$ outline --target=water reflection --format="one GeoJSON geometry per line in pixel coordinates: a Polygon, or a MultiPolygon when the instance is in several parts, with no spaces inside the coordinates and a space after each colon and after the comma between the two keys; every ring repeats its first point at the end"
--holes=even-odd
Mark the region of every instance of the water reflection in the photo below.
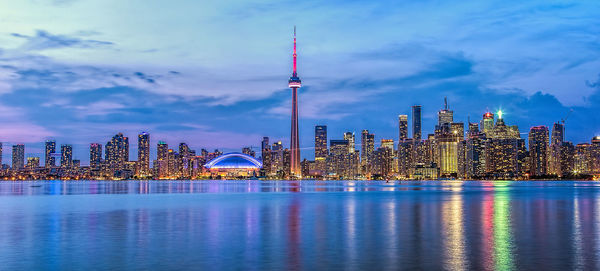
{"type": "Polygon", "coordinates": [[[64,182],[0,182],[0,269],[17,270],[61,269],[274,269],[357,270],[440,269],[452,270],[473,269],[496,270],[535,269],[545,270],[598,269],[600,248],[600,204],[598,183],[570,182],[337,182],[182,181],[168,182],[157,181],[123,182],[108,181],[64,182]]]}
{"type": "Polygon", "coordinates": [[[463,233],[464,228],[463,221],[463,215],[462,196],[459,194],[452,194],[449,198],[442,203],[442,219],[444,227],[443,236],[444,240],[445,264],[445,269],[450,270],[464,270],[468,268],[465,257],[466,252],[465,243],[465,237],[463,233]]]}

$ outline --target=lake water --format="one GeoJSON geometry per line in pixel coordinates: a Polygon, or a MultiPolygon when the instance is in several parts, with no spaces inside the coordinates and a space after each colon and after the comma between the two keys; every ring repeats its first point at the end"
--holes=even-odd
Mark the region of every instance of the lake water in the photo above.
{"type": "Polygon", "coordinates": [[[194,269],[199,270],[295,270],[384,270],[417,269],[436,270],[485,269],[511,270],[515,269],[542,270],[600,269],[600,182],[506,182],[387,182],[198,181],[37,181],[33,182],[0,182],[0,270],[40,270],[44,269],[83,270],[113,269],[164,270],[194,269]]]}

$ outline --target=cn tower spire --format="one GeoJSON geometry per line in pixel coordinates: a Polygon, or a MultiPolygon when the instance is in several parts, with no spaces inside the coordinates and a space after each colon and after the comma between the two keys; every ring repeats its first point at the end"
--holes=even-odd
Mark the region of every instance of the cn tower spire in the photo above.
{"type": "Polygon", "coordinates": [[[296,61],[297,57],[296,46],[296,28],[294,25],[293,55],[293,72],[288,82],[289,86],[292,90],[291,126],[290,149],[290,171],[289,173],[291,178],[297,178],[301,177],[300,156],[299,140],[298,117],[298,90],[301,86],[301,81],[297,74],[297,70],[296,61]]]}
{"type": "Polygon", "coordinates": [[[296,26],[294,26],[294,32],[293,49],[293,77],[296,77],[297,75],[297,67],[296,62],[297,64],[296,58],[297,60],[296,43],[296,26]]]}

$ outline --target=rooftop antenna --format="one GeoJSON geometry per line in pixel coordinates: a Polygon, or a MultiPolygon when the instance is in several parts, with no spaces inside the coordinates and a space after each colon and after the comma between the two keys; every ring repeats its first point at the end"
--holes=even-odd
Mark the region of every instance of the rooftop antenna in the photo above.
{"type": "Polygon", "coordinates": [[[445,110],[449,110],[448,109],[447,97],[444,97],[445,109],[445,110]]]}

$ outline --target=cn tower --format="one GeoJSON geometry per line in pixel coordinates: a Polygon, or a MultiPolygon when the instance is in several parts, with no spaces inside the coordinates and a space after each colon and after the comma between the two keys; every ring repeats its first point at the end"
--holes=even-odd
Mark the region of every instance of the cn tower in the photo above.
{"type": "Polygon", "coordinates": [[[301,81],[297,74],[297,69],[296,62],[297,57],[296,50],[296,28],[294,25],[293,59],[293,71],[292,75],[289,80],[289,86],[292,90],[292,102],[291,125],[290,159],[290,177],[297,177],[301,176],[300,157],[299,141],[298,122],[298,90],[301,86],[301,81]]]}

